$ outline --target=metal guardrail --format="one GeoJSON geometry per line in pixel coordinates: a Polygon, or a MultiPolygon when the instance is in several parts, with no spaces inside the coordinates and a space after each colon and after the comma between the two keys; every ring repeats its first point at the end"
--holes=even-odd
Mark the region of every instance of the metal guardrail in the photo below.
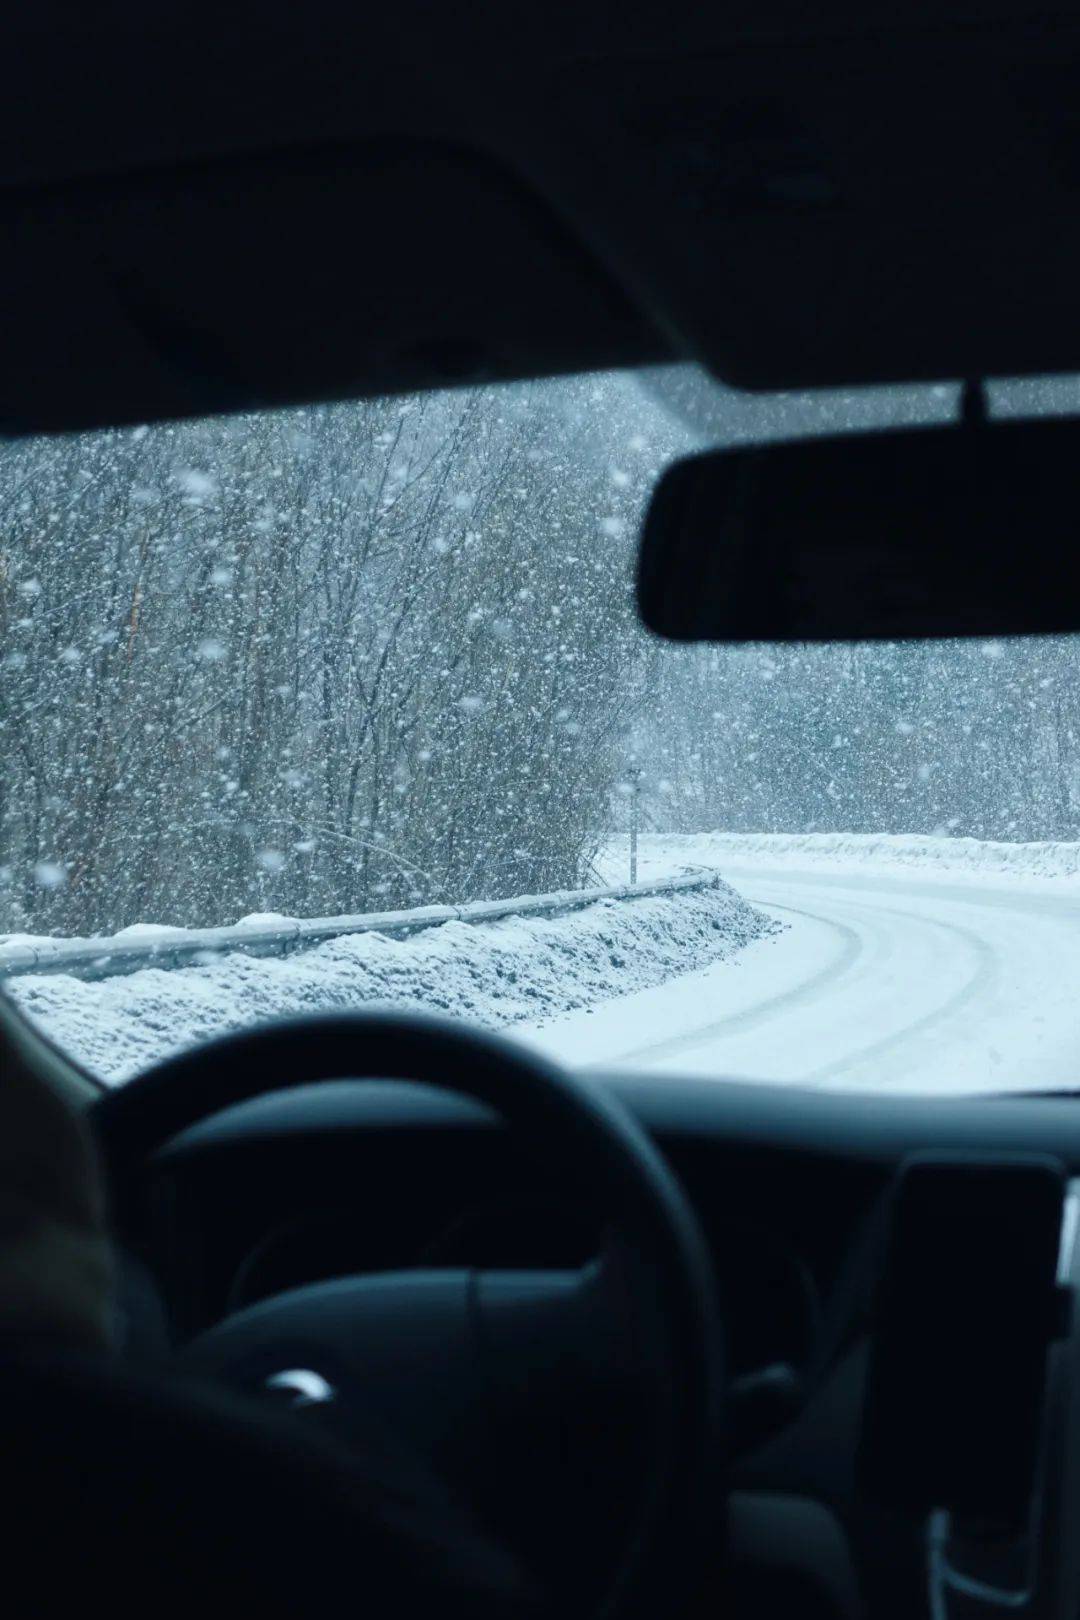
{"type": "Polygon", "coordinates": [[[210,961],[227,952],[259,957],[283,956],[330,939],[366,932],[400,938],[453,921],[477,925],[510,917],[553,917],[577,911],[602,900],[624,900],[712,887],[720,880],[715,871],[699,871],[680,876],[635,884],[450,906],[435,906],[402,911],[202,929],[179,929],[144,938],[43,939],[0,946],[0,978],[31,974],[69,974],[84,980],[96,980],[153,967],[165,970],[210,961]]]}

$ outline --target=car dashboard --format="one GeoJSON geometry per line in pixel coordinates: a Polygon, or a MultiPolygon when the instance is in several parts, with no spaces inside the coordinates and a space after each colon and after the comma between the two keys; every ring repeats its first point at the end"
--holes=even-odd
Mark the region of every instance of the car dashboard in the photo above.
{"type": "MultiPolygon", "coordinates": [[[[776,1513],[796,1514],[790,1536],[797,1573],[825,1614],[960,1613],[934,1598],[927,1514],[867,1497],[864,1478],[867,1390],[880,1324],[876,1306],[889,1265],[890,1200],[902,1169],[923,1155],[1037,1156],[1061,1166],[1066,1179],[1080,1171],[1080,1105],[1067,1096],[915,1097],[596,1073],[590,1080],[616,1093],[659,1145],[691,1198],[710,1248],[724,1320],[731,1409],[728,1440],[733,1530],[744,1549],[773,1536],[776,1513]]],[[[415,1268],[459,1267],[564,1268],[582,1265],[597,1249],[604,1215],[482,1106],[420,1084],[358,1079],[304,1086],[232,1107],[181,1133],[155,1155],[146,1178],[135,1262],[152,1274],[168,1341],[178,1347],[230,1314],[281,1291],[330,1277],[415,1268]]],[[[1051,1380],[1055,1432],[1039,1466],[1053,1475],[1055,1598],[1075,1573],[1057,1572],[1060,1522],[1074,1496],[1073,1326],[1067,1312],[1054,1355],[1070,1369],[1064,1386],[1051,1380]]],[[[1002,1549],[988,1545],[963,1548],[978,1600],[956,1587],[953,1597],[990,1606],[1023,1581],[998,1575],[1002,1549]]]]}

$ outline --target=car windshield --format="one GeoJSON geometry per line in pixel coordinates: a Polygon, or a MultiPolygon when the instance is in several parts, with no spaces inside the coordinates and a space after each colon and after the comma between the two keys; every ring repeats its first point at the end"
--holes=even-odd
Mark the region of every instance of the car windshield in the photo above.
{"type": "MultiPolygon", "coordinates": [[[[1079,1082],[1080,684],[1074,639],[677,648],[648,637],[634,617],[633,556],[644,505],[665,465],[697,447],[954,415],[955,386],[742,399],[686,367],[305,408],[11,443],[0,452],[0,961],[5,992],[93,1074],[117,1084],[169,1052],[231,1028],[288,1014],[390,1003],[504,1027],[568,1064],[910,1091],[1076,1087],[1079,1082]]],[[[1076,410],[1080,391],[1069,381],[999,388],[998,410],[1076,410]]]]}

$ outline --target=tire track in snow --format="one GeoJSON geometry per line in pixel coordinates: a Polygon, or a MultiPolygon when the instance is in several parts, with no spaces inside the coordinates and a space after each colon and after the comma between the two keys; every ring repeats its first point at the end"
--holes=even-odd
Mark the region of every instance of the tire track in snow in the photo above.
{"type": "Polygon", "coordinates": [[[954,966],[962,954],[970,961],[963,983],[914,1019],[799,1075],[801,1085],[840,1083],[867,1064],[874,1065],[876,1083],[897,1077],[895,1070],[905,1070],[905,1053],[969,1008],[979,997],[992,995],[999,968],[993,950],[973,929],[951,920],[921,916],[906,907],[853,898],[848,892],[836,898],[844,912],[857,918],[846,921],[824,911],[748,895],[764,911],[808,920],[838,936],[842,945],[831,962],[787,990],[678,1035],[626,1051],[626,1060],[659,1064],[718,1044],[718,1056],[722,1056],[722,1042],[836,994],[843,995],[857,974],[872,978],[895,952],[895,929],[882,923],[900,921],[907,932],[913,927],[936,938],[959,942],[962,952],[951,949],[946,954],[954,966]]]}
{"type": "MultiPolygon", "coordinates": [[[[901,908],[874,906],[875,913],[902,917],[906,921],[917,920],[920,925],[961,940],[974,957],[974,968],[965,985],[942,1002],[902,1028],[864,1046],[835,1063],[828,1063],[806,1074],[806,1084],[832,1082],[866,1063],[888,1055],[892,1067],[905,1048],[969,1007],[976,998],[991,994],[998,977],[997,959],[989,945],[974,931],[954,922],[940,919],[912,919],[912,913],[901,908]]],[[[885,1078],[878,1069],[878,1078],[885,1078]]]]}
{"type": "Polygon", "coordinates": [[[1080,887],[1074,879],[959,880],[954,872],[907,872],[869,859],[834,870],[774,861],[724,864],[722,874],[752,905],[790,924],[783,933],[753,942],[728,961],[681,974],[662,985],[597,1006],[586,1016],[570,1014],[528,1032],[530,1040],[555,1060],[597,1069],[618,1065],[720,1081],[730,1078],[830,1088],[948,1094],[1075,1089],[1080,1083],[1080,887]]]}
{"type": "Polygon", "coordinates": [[[665,1060],[768,1021],[793,1005],[812,998],[833,981],[845,974],[865,954],[863,938],[856,928],[805,909],[770,902],[759,907],[770,914],[781,913],[806,918],[831,930],[841,939],[840,949],[834,959],[795,986],[741,1011],[729,1014],[684,1034],[637,1047],[625,1054],[627,1059],[665,1060]]]}

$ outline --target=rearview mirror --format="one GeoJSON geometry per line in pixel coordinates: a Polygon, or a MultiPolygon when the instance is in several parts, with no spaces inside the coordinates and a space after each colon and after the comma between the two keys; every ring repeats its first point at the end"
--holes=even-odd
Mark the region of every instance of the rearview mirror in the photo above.
{"type": "Polygon", "coordinates": [[[677,463],[664,475],[651,501],[642,539],[638,576],[638,607],[648,628],[680,641],[840,640],[1052,633],[1080,629],[1080,420],[1058,418],[1047,421],[969,420],[954,426],[870,433],[713,452],[677,463]]]}

